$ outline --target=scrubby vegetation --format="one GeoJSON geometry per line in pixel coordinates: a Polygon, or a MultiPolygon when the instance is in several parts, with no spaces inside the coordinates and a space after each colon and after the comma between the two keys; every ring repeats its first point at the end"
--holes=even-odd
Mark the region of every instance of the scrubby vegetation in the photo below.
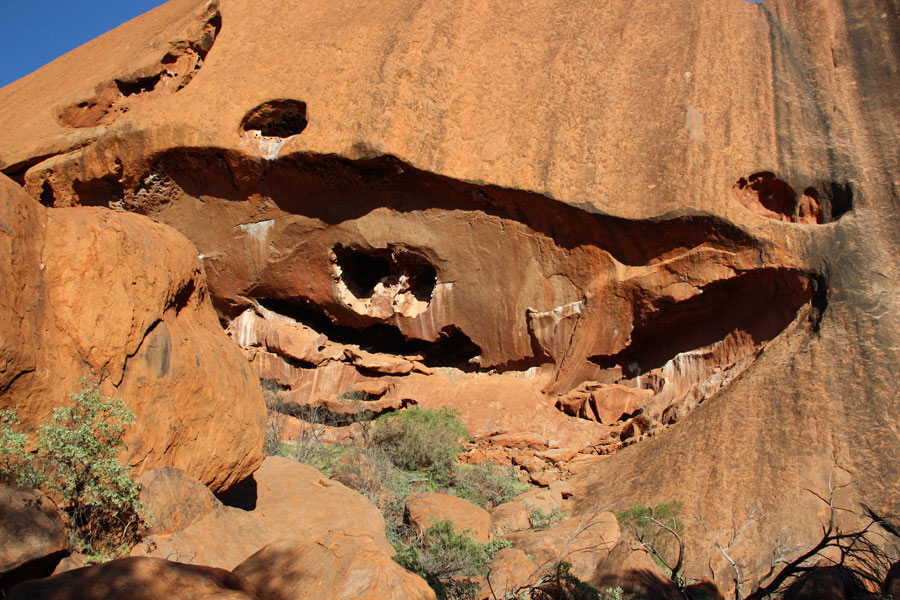
{"type": "Polygon", "coordinates": [[[81,390],[71,395],[73,405],[56,408],[49,420],[40,426],[34,454],[24,451],[30,440],[25,433],[17,430],[20,424],[14,412],[6,409],[0,417],[0,478],[21,487],[37,488],[49,495],[68,518],[73,533],[72,548],[100,560],[121,554],[141,538],[148,518],[138,498],[139,486],[132,480],[129,467],[118,460],[117,456],[124,448],[125,429],[134,423],[134,415],[120,399],[101,397],[97,387],[83,380],[81,390]]]}
{"type": "Polygon", "coordinates": [[[467,532],[456,532],[450,520],[443,520],[436,523],[423,533],[413,533],[396,539],[394,543],[397,554],[395,560],[409,570],[422,576],[442,599],[466,599],[476,597],[478,587],[471,578],[485,574],[494,553],[511,545],[506,540],[498,539],[488,543],[479,543],[467,532]]]}
{"type": "MultiPolygon", "coordinates": [[[[493,464],[471,465],[458,464],[457,460],[470,436],[456,411],[449,409],[432,410],[411,408],[386,414],[374,419],[364,413],[358,417],[359,440],[339,444],[321,441],[325,426],[315,413],[307,414],[303,430],[292,443],[282,443],[270,417],[270,434],[267,438],[267,452],[295,459],[318,469],[326,475],[363,494],[382,510],[389,539],[397,551],[396,561],[426,579],[441,599],[462,599],[474,597],[477,587],[470,579],[485,574],[493,554],[509,544],[503,540],[482,544],[473,539],[468,532],[455,531],[449,520],[438,523],[422,533],[403,524],[406,497],[411,493],[440,491],[452,494],[485,508],[508,501],[529,488],[517,480],[514,468],[493,464]]],[[[277,390],[270,388],[267,393],[271,405],[277,405],[277,390]]]]}

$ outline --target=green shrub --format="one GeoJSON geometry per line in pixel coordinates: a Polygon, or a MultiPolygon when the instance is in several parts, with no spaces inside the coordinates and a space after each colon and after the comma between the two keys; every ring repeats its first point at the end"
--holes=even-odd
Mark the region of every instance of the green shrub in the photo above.
{"type": "Polygon", "coordinates": [[[680,518],[682,507],[681,503],[677,501],[656,504],[653,508],[636,504],[627,509],[616,513],[616,517],[623,529],[627,530],[634,536],[636,540],[649,549],[657,564],[671,576],[672,567],[678,565],[681,561],[680,550],[677,546],[684,531],[684,525],[680,518]],[[666,527],[670,527],[674,534],[670,532],[666,527]]]}
{"type": "Polygon", "coordinates": [[[539,508],[530,508],[530,523],[533,529],[541,530],[551,528],[559,524],[562,519],[563,515],[559,508],[554,508],[550,511],[546,512],[539,508]]]}
{"type": "Polygon", "coordinates": [[[125,428],[134,424],[134,415],[120,399],[102,398],[95,386],[83,381],[81,391],[71,394],[75,405],[56,408],[49,422],[42,425],[39,431],[38,454],[43,480],[42,489],[61,498],[71,519],[76,536],[76,550],[98,553],[111,553],[139,539],[145,521],[143,508],[138,498],[139,485],[131,479],[129,466],[122,464],[116,456],[125,448],[124,440],[125,428]]]}
{"type": "Polygon", "coordinates": [[[6,482],[11,485],[28,488],[38,487],[40,483],[40,477],[33,467],[30,456],[25,449],[28,441],[26,433],[16,431],[14,427],[21,425],[17,416],[12,409],[0,410],[0,481],[6,482]]]}
{"type": "Polygon", "coordinates": [[[571,574],[571,564],[565,561],[560,561],[553,566],[548,574],[543,577],[541,584],[531,591],[531,600],[624,600],[624,596],[620,595],[622,588],[611,589],[612,594],[600,594],[598,590],[571,574]]]}
{"type": "Polygon", "coordinates": [[[411,490],[415,478],[396,467],[385,453],[375,448],[368,447],[346,448],[347,452],[332,466],[330,477],[357,491],[371,501],[382,510],[389,534],[398,528],[403,519],[404,501],[411,490]]]}
{"type": "Polygon", "coordinates": [[[452,481],[453,471],[456,456],[462,452],[463,442],[469,440],[469,434],[461,422],[459,412],[448,408],[433,410],[411,408],[380,416],[372,425],[369,434],[371,444],[386,453],[397,467],[413,472],[420,471],[428,473],[431,478],[438,483],[447,484],[452,481]]]}
{"type": "Polygon", "coordinates": [[[39,488],[61,503],[61,508],[69,517],[73,533],[74,549],[99,558],[116,554],[138,540],[144,531],[146,518],[138,496],[140,486],[131,479],[129,467],[119,462],[116,455],[125,448],[124,441],[125,427],[134,424],[134,414],[118,399],[101,397],[96,387],[83,380],[81,390],[71,395],[74,405],[56,408],[50,420],[39,427],[35,460],[23,451],[28,437],[11,429],[20,423],[12,411],[4,411],[0,420],[0,461],[5,477],[11,477],[19,485],[39,488]]]}
{"type": "Polygon", "coordinates": [[[341,400],[347,400],[357,402],[367,402],[377,400],[378,397],[367,392],[358,390],[348,390],[338,395],[337,398],[341,400]]]}
{"type": "Polygon", "coordinates": [[[441,600],[477,598],[478,586],[470,578],[485,575],[494,554],[501,549],[509,547],[509,541],[497,539],[489,543],[481,543],[472,538],[469,532],[456,532],[450,520],[441,520],[429,528],[424,534],[411,536],[409,541],[394,540],[394,547],[397,552],[395,559],[401,566],[423,577],[441,600]]]}
{"type": "Polygon", "coordinates": [[[455,470],[452,486],[450,490],[454,495],[485,508],[498,505],[511,500],[520,494],[528,490],[529,486],[519,481],[513,468],[505,467],[492,463],[487,463],[479,465],[458,465],[455,470]]]}

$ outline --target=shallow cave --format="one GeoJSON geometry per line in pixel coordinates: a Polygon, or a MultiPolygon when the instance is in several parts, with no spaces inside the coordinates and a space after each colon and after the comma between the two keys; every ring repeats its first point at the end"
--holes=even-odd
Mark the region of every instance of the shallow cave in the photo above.
{"type": "Polygon", "coordinates": [[[396,326],[385,324],[377,324],[358,329],[336,323],[326,312],[303,299],[290,300],[269,298],[256,300],[267,309],[295,320],[325,335],[330,341],[341,344],[357,345],[365,351],[403,356],[419,355],[423,357],[422,363],[429,367],[451,367],[470,371],[474,367],[469,361],[481,354],[481,348],[459,329],[451,325],[441,331],[438,339],[434,341],[407,338],[396,326]]]}
{"type": "Polygon", "coordinates": [[[336,264],[341,270],[341,279],[354,296],[361,299],[372,297],[376,285],[380,282],[390,285],[398,283],[401,277],[405,276],[408,289],[418,301],[428,302],[431,298],[437,281],[436,269],[423,257],[411,251],[390,249],[362,249],[338,245],[333,249],[336,264]]]}
{"type": "Polygon", "coordinates": [[[308,123],[306,105],[303,101],[284,99],[267,101],[247,113],[241,123],[241,130],[246,132],[258,131],[261,136],[265,137],[284,138],[299,134],[305,129],[308,123]]]}
{"type": "Polygon", "coordinates": [[[758,344],[766,343],[780,334],[794,319],[802,306],[814,302],[820,317],[826,303],[827,288],[813,277],[795,270],[771,268],[752,271],[737,277],[707,285],[700,294],[682,302],[656,306],[643,315],[636,315],[631,345],[616,354],[590,357],[591,361],[605,369],[621,365],[623,373],[630,377],[661,367],[679,354],[708,346],[725,339],[731,333],[739,330],[747,333],[758,344]]]}

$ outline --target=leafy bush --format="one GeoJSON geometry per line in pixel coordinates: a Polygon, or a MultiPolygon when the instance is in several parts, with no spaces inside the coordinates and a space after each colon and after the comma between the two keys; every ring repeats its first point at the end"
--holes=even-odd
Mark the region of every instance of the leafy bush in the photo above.
{"type": "Polygon", "coordinates": [[[563,516],[559,508],[554,508],[550,511],[546,512],[539,508],[531,508],[530,513],[530,523],[533,529],[541,530],[544,529],[548,529],[559,524],[563,516]]]}
{"type": "Polygon", "coordinates": [[[118,399],[101,397],[96,387],[82,380],[81,391],[71,394],[74,405],[56,408],[49,422],[42,424],[38,433],[37,453],[34,459],[23,451],[27,436],[11,430],[19,422],[11,411],[5,411],[0,430],[4,470],[12,466],[12,473],[18,484],[39,488],[61,502],[61,508],[70,517],[75,550],[98,556],[115,554],[140,538],[145,526],[145,513],[138,498],[139,486],[131,479],[129,467],[119,462],[116,455],[124,448],[125,427],[134,424],[134,414],[118,399]]]}
{"type": "Polygon", "coordinates": [[[456,467],[451,491],[454,495],[485,508],[498,505],[511,500],[528,489],[528,485],[521,482],[516,477],[515,470],[510,467],[505,467],[492,463],[487,463],[479,465],[461,465],[456,467]]]}
{"type": "Polygon", "coordinates": [[[30,488],[37,487],[40,483],[40,478],[32,466],[31,457],[25,450],[28,441],[26,433],[18,432],[13,428],[20,425],[18,417],[12,409],[5,409],[0,412],[0,480],[12,485],[30,488]]]}
{"type": "Polygon", "coordinates": [[[533,589],[531,595],[531,600],[624,600],[623,595],[616,595],[621,593],[621,588],[610,590],[602,594],[595,588],[571,574],[571,564],[565,561],[559,561],[554,565],[549,573],[542,578],[542,583],[533,589]]]}
{"type": "Polygon", "coordinates": [[[678,577],[677,568],[681,563],[683,549],[678,549],[684,530],[684,525],[680,518],[682,506],[677,500],[649,507],[636,504],[627,509],[616,513],[616,517],[622,527],[631,532],[635,539],[649,550],[657,563],[672,577],[673,566],[678,577]]]}
{"type": "Polygon", "coordinates": [[[358,390],[348,390],[338,395],[337,398],[341,400],[346,400],[358,402],[367,402],[377,400],[378,397],[367,392],[358,390]]]}
{"type": "Polygon", "coordinates": [[[422,576],[435,591],[440,600],[468,599],[477,597],[478,586],[470,578],[485,575],[493,555],[498,551],[509,546],[509,541],[499,539],[486,543],[481,543],[472,538],[468,532],[456,532],[450,520],[440,520],[421,535],[412,535],[409,541],[394,540],[394,546],[397,553],[395,560],[403,567],[422,576]]]}
{"type": "Polygon", "coordinates": [[[423,410],[411,408],[380,416],[372,425],[369,434],[371,444],[385,452],[397,467],[413,472],[420,471],[427,472],[434,481],[444,484],[452,483],[453,469],[456,456],[461,453],[463,442],[468,440],[470,436],[461,421],[459,412],[448,408],[437,410],[423,410]]]}

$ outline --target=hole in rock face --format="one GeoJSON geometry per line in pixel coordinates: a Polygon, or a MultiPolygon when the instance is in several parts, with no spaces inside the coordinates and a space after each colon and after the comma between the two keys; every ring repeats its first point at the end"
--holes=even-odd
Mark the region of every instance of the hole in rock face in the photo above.
{"type": "Polygon", "coordinates": [[[423,313],[432,297],[437,281],[437,270],[425,258],[414,252],[402,248],[364,249],[338,245],[333,248],[333,274],[337,280],[339,294],[344,303],[357,313],[376,318],[386,319],[396,314],[411,317],[423,313]]]}
{"type": "Polygon", "coordinates": [[[739,180],[734,187],[739,200],[747,208],[766,217],[787,222],[810,224],[820,224],[836,220],[852,209],[852,188],[849,183],[827,182],[805,188],[799,197],[791,186],[779,179],[772,172],[760,172],[739,180]]]}
{"type": "Polygon", "coordinates": [[[45,206],[50,207],[54,206],[55,200],[55,195],[52,186],[49,181],[46,180],[42,183],[40,196],[39,198],[41,203],[45,206]]]}
{"type": "Polygon", "coordinates": [[[57,116],[61,125],[74,128],[92,127],[109,124],[140,103],[177,92],[186,86],[200,69],[221,28],[221,16],[213,5],[212,14],[192,27],[185,34],[189,41],[175,41],[166,53],[151,70],[150,75],[141,75],[128,78],[117,78],[99,87],[91,98],[63,107],[57,116]]]}
{"type": "Polygon", "coordinates": [[[301,101],[286,99],[267,101],[251,110],[243,119],[241,125],[242,132],[256,131],[263,137],[286,138],[301,133],[306,127],[308,123],[306,116],[306,104],[301,101]]]}
{"type": "Polygon", "coordinates": [[[419,356],[423,357],[422,363],[429,367],[452,367],[464,370],[471,370],[474,366],[469,362],[480,355],[482,351],[467,335],[452,325],[443,329],[437,340],[433,341],[406,338],[396,326],[384,324],[377,324],[359,329],[339,324],[323,311],[304,300],[258,299],[259,304],[267,309],[292,319],[307,326],[324,335],[332,342],[348,345],[356,345],[369,352],[391,354],[403,356],[419,356]]]}
{"type": "Polygon", "coordinates": [[[358,298],[368,298],[373,295],[375,286],[381,281],[392,275],[391,264],[387,256],[379,256],[339,246],[334,249],[337,265],[341,268],[342,280],[350,291],[358,298]]]}
{"type": "Polygon", "coordinates": [[[774,173],[768,172],[760,172],[751,175],[747,178],[741,178],[735,186],[741,201],[746,207],[767,217],[788,222],[795,221],[796,205],[796,193],[790,185],[775,177],[774,173]]]}

